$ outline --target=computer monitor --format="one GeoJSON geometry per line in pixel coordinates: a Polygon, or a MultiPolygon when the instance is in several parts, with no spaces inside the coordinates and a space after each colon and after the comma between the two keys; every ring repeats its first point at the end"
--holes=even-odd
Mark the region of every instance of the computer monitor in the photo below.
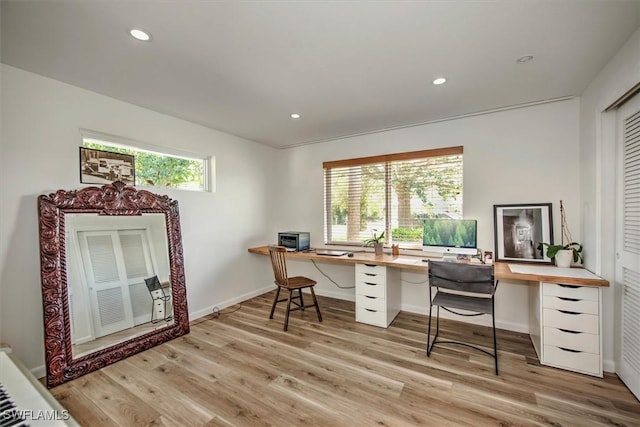
{"type": "Polygon", "coordinates": [[[477,254],[477,220],[465,219],[426,218],[422,220],[423,222],[423,252],[437,253],[445,255],[450,254],[474,255],[477,254]]]}

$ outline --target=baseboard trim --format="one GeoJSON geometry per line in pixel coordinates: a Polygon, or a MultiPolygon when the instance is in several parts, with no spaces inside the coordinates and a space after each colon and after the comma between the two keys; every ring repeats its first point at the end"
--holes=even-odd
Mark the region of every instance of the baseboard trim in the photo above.
{"type": "Polygon", "coordinates": [[[241,303],[250,299],[271,291],[275,289],[273,285],[271,285],[258,289],[234,298],[223,301],[217,303],[200,310],[189,313],[189,320],[192,321],[213,313],[214,308],[217,308],[219,310],[229,307],[235,304],[241,303]]]}
{"type": "Polygon", "coordinates": [[[355,301],[355,294],[350,295],[352,294],[347,295],[339,292],[323,291],[316,289],[315,288],[315,293],[319,296],[331,297],[332,298],[349,301],[355,301]]]}
{"type": "Polygon", "coordinates": [[[46,377],[46,370],[45,365],[41,365],[30,370],[30,371],[36,378],[41,379],[45,377],[46,377]]]}
{"type": "Polygon", "coordinates": [[[604,361],[603,359],[603,371],[610,373],[615,373],[616,371],[616,364],[614,360],[609,360],[605,359],[604,361]]]}

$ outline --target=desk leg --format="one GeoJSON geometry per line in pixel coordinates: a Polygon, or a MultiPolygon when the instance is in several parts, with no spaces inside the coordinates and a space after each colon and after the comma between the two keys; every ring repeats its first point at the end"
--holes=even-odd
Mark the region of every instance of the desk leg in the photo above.
{"type": "Polygon", "coordinates": [[[539,361],[542,361],[542,317],[541,312],[542,308],[542,296],[541,294],[542,290],[540,282],[531,282],[529,288],[529,321],[530,337],[533,345],[538,357],[539,361]]]}

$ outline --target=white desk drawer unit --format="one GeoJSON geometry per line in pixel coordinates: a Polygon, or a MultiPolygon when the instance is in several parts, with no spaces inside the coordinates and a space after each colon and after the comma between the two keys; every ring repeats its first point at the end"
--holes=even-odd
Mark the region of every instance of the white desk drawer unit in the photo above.
{"type": "Polygon", "coordinates": [[[362,308],[370,312],[382,312],[386,311],[386,300],[382,297],[377,297],[362,295],[356,295],[356,305],[360,308],[362,308]]]}
{"type": "Polygon", "coordinates": [[[356,321],[387,328],[400,311],[400,283],[396,283],[398,276],[398,272],[394,269],[383,266],[379,266],[367,264],[356,264],[355,274],[356,300],[355,304],[356,308],[356,321]]]}
{"type": "Polygon", "coordinates": [[[362,274],[356,274],[356,295],[364,295],[384,298],[386,289],[386,275],[378,276],[373,277],[362,274]]]}
{"type": "Polygon", "coordinates": [[[597,287],[566,285],[542,282],[540,288],[541,308],[541,332],[540,359],[543,364],[596,376],[602,377],[601,304],[601,289],[597,287]]]}

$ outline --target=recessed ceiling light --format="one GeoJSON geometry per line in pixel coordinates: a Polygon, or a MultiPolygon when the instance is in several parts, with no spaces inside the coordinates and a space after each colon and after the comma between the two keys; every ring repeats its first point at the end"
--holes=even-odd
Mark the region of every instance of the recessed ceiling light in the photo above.
{"type": "Polygon", "coordinates": [[[143,41],[149,41],[151,37],[149,33],[140,29],[136,28],[134,28],[129,31],[130,35],[138,40],[143,41]]]}
{"type": "Polygon", "coordinates": [[[530,61],[535,57],[532,55],[526,55],[517,59],[517,63],[525,63],[530,61]]]}
{"type": "Polygon", "coordinates": [[[447,79],[443,77],[441,77],[433,80],[433,84],[435,85],[439,85],[443,84],[447,82],[447,79]]]}
{"type": "Polygon", "coordinates": [[[293,113],[289,116],[293,119],[298,119],[302,116],[301,115],[297,113],[293,113]]]}

